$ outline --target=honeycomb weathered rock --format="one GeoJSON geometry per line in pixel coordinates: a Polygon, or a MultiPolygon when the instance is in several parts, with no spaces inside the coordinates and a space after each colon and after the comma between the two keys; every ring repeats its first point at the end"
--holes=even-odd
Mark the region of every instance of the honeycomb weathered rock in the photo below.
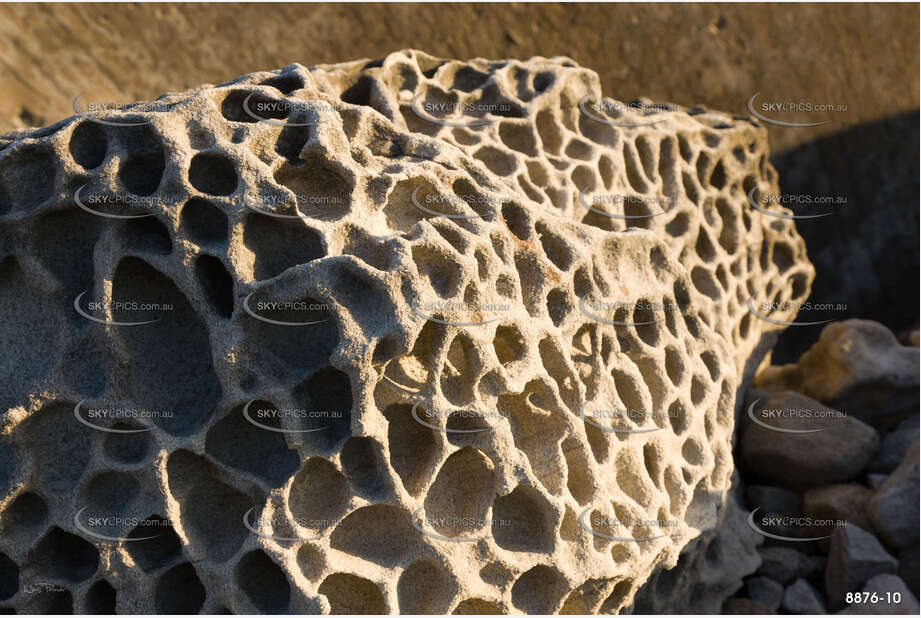
{"type": "Polygon", "coordinates": [[[673,566],[685,544],[717,524],[731,478],[735,398],[783,326],[753,316],[748,303],[775,303],[771,320],[792,321],[813,273],[791,221],[750,208],[747,195],[778,192],[763,129],[749,120],[674,105],[642,113],[601,103],[597,76],[566,59],[448,62],[409,50],[383,60],[258,73],[122,110],[80,116],[0,141],[1,434],[0,439],[0,602],[19,611],[341,613],[617,612],[627,607],[652,571],[673,566]],[[441,109],[485,112],[434,119],[441,109]]]}

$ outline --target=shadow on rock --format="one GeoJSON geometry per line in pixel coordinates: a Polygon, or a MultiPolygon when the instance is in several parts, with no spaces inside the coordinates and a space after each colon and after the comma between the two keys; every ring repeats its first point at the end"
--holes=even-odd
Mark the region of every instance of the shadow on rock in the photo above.
{"type": "MultiPolygon", "coordinates": [[[[835,207],[836,214],[827,217],[797,220],[797,231],[805,239],[809,256],[817,269],[809,303],[842,303],[847,309],[830,311],[801,311],[800,321],[859,318],[877,320],[897,333],[916,323],[919,294],[919,211],[917,202],[919,191],[919,118],[916,110],[858,126],[777,154],[771,159],[779,174],[782,193],[786,195],[835,196],[846,198],[846,203],[835,207]]],[[[822,325],[789,328],[781,335],[773,354],[774,363],[792,362],[818,338],[822,325]]]]}

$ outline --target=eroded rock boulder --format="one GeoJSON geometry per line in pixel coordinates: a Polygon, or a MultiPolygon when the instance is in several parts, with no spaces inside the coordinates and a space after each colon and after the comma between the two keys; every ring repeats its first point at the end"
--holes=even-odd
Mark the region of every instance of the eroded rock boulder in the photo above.
{"type": "MultiPolygon", "coordinates": [[[[0,605],[23,612],[254,613],[371,613],[616,612],[628,608],[652,572],[667,573],[690,542],[717,532],[730,484],[735,398],[808,291],[813,275],[802,241],[778,204],[752,209],[746,195],[778,193],[764,129],[752,121],[697,108],[628,106],[602,98],[597,75],[565,58],[457,63],[406,50],[383,59],[258,73],[122,109],[86,114],[0,139],[0,339],[6,351],[0,371],[2,405],[0,605]],[[748,301],[777,307],[759,318],[748,301]]],[[[721,575],[709,600],[716,604],[738,586],[721,575]]]]}

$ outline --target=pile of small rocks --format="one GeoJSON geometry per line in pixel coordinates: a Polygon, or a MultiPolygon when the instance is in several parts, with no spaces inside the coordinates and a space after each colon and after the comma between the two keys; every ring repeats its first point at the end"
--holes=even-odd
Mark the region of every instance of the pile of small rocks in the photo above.
{"type": "Polygon", "coordinates": [[[828,324],[817,343],[794,364],[762,369],[750,390],[740,420],[735,453],[736,463],[744,482],[749,525],[765,538],[759,550],[763,564],[722,608],[726,614],[919,614],[919,357],[917,328],[897,339],[886,327],[873,321],[851,320],[828,324]]]}

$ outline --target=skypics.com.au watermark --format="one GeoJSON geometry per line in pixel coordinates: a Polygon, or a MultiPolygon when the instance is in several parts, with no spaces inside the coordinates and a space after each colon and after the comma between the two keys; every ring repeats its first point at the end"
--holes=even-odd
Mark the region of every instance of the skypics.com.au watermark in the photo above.
{"type": "Polygon", "coordinates": [[[87,292],[83,291],[74,299],[73,306],[78,315],[90,321],[106,325],[123,326],[138,326],[152,324],[160,321],[161,317],[157,316],[147,320],[133,321],[118,321],[94,316],[91,312],[107,312],[112,316],[117,312],[127,312],[152,314],[160,314],[173,311],[174,307],[172,303],[162,303],[141,301],[128,299],[104,302],[100,301],[89,301],[85,310],[80,304],[87,292]]]}
{"type": "Polygon", "coordinates": [[[592,196],[589,202],[586,198],[586,189],[580,189],[578,198],[581,205],[586,209],[601,216],[620,219],[646,219],[666,214],[673,209],[677,202],[677,197],[657,196],[644,196],[632,194],[602,194],[592,196]],[[620,214],[596,208],[596,206],[616,207],[620,206],[625,209],[629,207],[641,206],[649,210],[649,214],[620,214]]]}
{"type": "Polygon", "coordinates": [[[455,410],[446,413],[424,408],[419,401],[411,407],[411,417],[418,423],[430,429],[444,433],[456,433],[463,434],[476,433],[494,430],[494,426],[477,427],[470,429],[464,429],[447,427],[443,428],[429,422],[441,418],[458,423],[479,422],[484,422],[488,419],[503,419],[507,417],[499,412],[486,413],[467,410],[455,410]]]}
{"type": "Polygon", "coordinates": [[[489,530],[496,527],[511,527],[512,521],[504,519],[489,519],[467,516],[441,516],[435,517],[421,516],[424,507],[417,510],[412,516],[412,525],[423,534],[429,537],[448,542],[474,542],[486,539],[491,536],[490,532],[475,536],[467,536],[485,528],[489,530]],[[431,528],[445,533],[432,532],[431,528]]]}
{"type": "Polygon", "coordinates": [[[792,408],[762,408],[757,415],[754,409],[761,400],[756,398],[748,408],[748,416],[751,421],[762,427],[771,431],[790,434],[806,434],[815,433],[827,430],[830,426],[801,429],[777,426],[765,421],[772,420],[782,421],[787,420],[801,420],[805,421],[818,420],[834,420],[846,418],[847,412],[832,409],[792,408]]]}
{"type": "Polygon", "coordinates": [[[120,120],[113,114],[148,113],[161,113],[171,111],[171,106],[165,103],[156,101],[124,104],[110,101],[83,101],[85,95],[81,93],[75,97],[72,104],[74,113],[78,116],[100,124],[120,127],[145,125],[150,122],[146,119],[131,120],[127,119],[120,120]]]}
{"type": "Polygon", "coordinates": [[[759,516],[760,506],[751,511],[748,518],[748,524],[752,530],[763,536],[778,540],[793,542],[805,542],[825,540],[831,538],[831,532],[834,528],[848,525],[847,520],[833,519],[825,519],[802,515],[793,515],[762,512],[759,516]],[[764,530],[767,529],[790,532],[796,536],[778,534],[764,530]]]}
{"type": "Polygon", "coordinates": [[[660,123],[662,119],[636,121],[621,119],[622,115],[629,114],[637,115],[645,118],[660,112],[670,112],[678,110],[676,106],[664,103],[647,103],[640,101],[635,101],[628,103],[606,99],[599,101],[593,101],[595,95],[588,93],[580,100],[578,105],[582,114],[595,121],[611,126],[628,128],[650,126],[660,123]]]}
{"type": "Polygon", "coordinates": [[[283,408],[267,405],[263,405],[257,400],[251,400],[245,404],[241,411],[245,420],[258,428],[279,433],[302,434],[327,430],[330,426],[326,424],[316,427],[297,429],[287,429],[281,426],[284,421],[291,422],[316,421],[320,420],[335,421],[344,417],[344,412],[335,410],[318,410],[302,408],[283,408]],[[278,426],[269,425],[268,422],[275,422],[278,426]]]}
{"type": "Polygon", "coordinates": [[[247,208],[257,213],[281,219],[315,220],[316,218],[296,212],[297,206],[309,207],[313,209],[321,209],[325,207],[337,211],[341,210],[347,201],[344,197],[335,195],[324,195],[296,193],[292,196],[280,194],[266,196],[260,199],[257,204],[244,195],[243,202],[247,208]],[[295,214],[288,214],[268,209],[268,208],[291,207],[295,208],[295,214]]]}
{"type": "Polygon", "coordinates": [[[462,211],[472,207],[475,211],[479,207],[490,206],[497,211],[502,207],[503,199],[482,195],[454,195],[428,194],[420,196],[419,193],[423,186],[419,185],[413,191],[411,195],[411,203],[418,209],[426,214],[453,219],[468,219],[483,218],[476,212],[471,215],[445,212],[446,207],[462,211]]]}
{"type": "Polygon", "coordinates": [[[602,408],[588,411],[589,402],[584,402],[580,408],[580,419],[601,430],[621,434],[633,434],[648,433],[660,430],[666,425],[664,421],[680,417],[677,411],[657,412],[651,412],[644,410],[618,409],[608,409],[602,408]],[[647,428],[633,428],[628,424],[644,424],[651,420],[658,426],[647,428]],[[605,425],[597,422],[604,419],[614,423],[605,425]],[[614,427],[613,424],[620,424],[620,427],[614,427]]]}
{"type": "Polygon", "coordinates": [[[243,513],[243,525],[252,533],[261,538],[285,542],[293,542],[316,541],[324,538],[325,534],[306,536],[286,536],[266,533],[261,530],[290,529],[292,525],[310,530],[330,530],[339,524],[341,519],[304,518],[293,516],[289,517],[276,511],[270,516],[264,515],[255,515],[256,506],[243,513]]]}
{"type": "Polygon", "coordinates": [[[334,309],[333,305],[303,299],[294,301],[284,300],[279,301],[259,300],[251,300],[257,292],[252,292],[244,298],[243,309],[250,317],[269,324],[290,327],[296,327],[314,325],[329,321],[328,312],[334,309]],[[282,317],[291,318],[298,316],[306,319],[295,320],[291,319],[276,319],[282,317]],[[275,317],[267,317],[271,314],[275,317]]]}
{"type": "Polygon", "coordinates": [[[118,529],[124,529],[129,528],[133,530],[141,527],[146,530],[150,530],[161,527],[166,528],[171,526],[170,521],[156,517],[141,518],[120,513],[109,513],[102,515],[83,515],[89,507],[85,506],[74,514],[73,521],[75,527],[82,532],[99,540],[111,542],[137,542],[157,538],[160,534],[141,536],[114,536],[106,533],[118,529]]]}
{"type": "Polygon", "coordinates": [[[416,301],[410,306],[413,312],[428,320],[446,325],[462,326],[460,327],[483,325],[502,320],[504,316],[490,317],[499,314],[508,314],[511,309],[511,304],[493,303],[483,303],[448,301],[416,301]],[[435,316],[444,316],[449,314],[457,315],[459,319],[453,320],[435,316]]]}
{"type": "Polygon", "coordinates": [[[449,127],[473,127],[491,124],[496,121],[485,116],[489,114],[507,116],[512,112],[512,105],[505,103],[499,103],[493,104],[480,101],[464,103],[421,101],[424,94],[420,93],[412,98],[410,106],[417,116],[431,123],[449,127]]]}
{"type": "Polygon", "coordinates": [[[608,517],[601,515],[590,515],[594,510],[594,506],[589,506],[581,512],[578,519],[581,527],[594,536],[608,540],[619,542],[645,543],[671,536],[663,530],[676,527],[680,524],[677,519],[666,520],[628,517],[608,517]],[[599,532],[596,527],[628,530],[637,528],[649,532],[649,536],[623,536],[599,532]],[[655,534],[654,530],[662,530],[662,534],[655,534]]]}
{"type": "Polygon", "coordinates": [[[334,107],[325,101],[316,100],[312,101],[269,100],[261,99],[253,101],[254,96],[261,95],[257,92],[252,92],[243,100],[242,109],[249,117],[258,122],[279,126],[313,126],[338,119],[338,113],[334,107]]]}
{"type": "Polygon", "coordinates": [[[760,91],[753,94],[747,102],[747,107],[750,113],[757,118],[770,124],[786,127],[809,127],[820,126],[831,121],[827,119],[808,122],[800,122],[778,119],[777,115],[788,114],[821,114],[825,116],[832,113],[840,113],[849,111],[847,105],[842,103],[837,103],[791,100],[765,100],[755,103],[756,98],[760,95],[760,91]]]}
{"type": "Polygon", "coordinates": [[[755,194],[759,189],[756,185],[748,192],[748,202],[751,207],[765,215],[777,218],[792,220],[820,218],[836,214],[838,210],[827,210],[831,208],[839,209],[847,205],[847,198],[843,195],[782,194],[775,195],[761,194],[757,199],[755,194]],[[766,208],[773,205],[786,207],[792,209],[800,209],[804,207],[821,207],[823,212],[800,214],[789,214],[775,211],[766,208]]]}
{"type": "Polygon", "coordinates": [[[678,305],[672,302],[662,303],[656,303],[642,299],[635,301],[599,300],[590,299],[587,295],[580,298],[578,304],[580,312],[597,322],[617,326],[643,326],[652,325],[665,320],[664,312],[675,311],[680,311],[678,305]],[[649,319],[636,322],[608,319],[601,316],[609,314],[625,314],[636,311],[649,314],[649,319]]]}
{"type": "Polygon", "coordinates": [[[77,403],[74,408],[74,415],[77,421],[95,430],[110,433],[122,434],[139,433],[148,431],[152,428],[126,429],[102,426],[106,421],[117,423],[123,423],[127,421],[162,419],[170,419],[174,417],[174,410],[151,410],[139,408],[84,406],[85,399],[77,403]]]}
{"type": "Polygon", "coordinates": [[[756,318],[774,324],[786,326],[806,326],[819,325],[831,322],[832,318],[814,321],[791,321],[774,318],[769,314],[781,312],[799,315],[804,312],[807,314],[812,313],[825,316],[832,312],[842,313],[847,311],[847,305],[843,303],[814,303],[810,301],[799,302],[787,301],[769,301],[756,303],[753,296],[747,300],[747,308],[756,318]]]}
{"type": "Polygon", "coordinates": [[[102,209],[123,210],[135,210],[139,209],[149,211],[167,209],[176,204],[173,200],[160,196],[140,196],[129,193],[91,193],[85,190],[87,185],[83,184],[75,191],[73,196],[75,204],[83,210],[95,216],[112,219],[137,219],[153,216],[153,212],[145,212],[133,214],[121,214],[117,212],[106,212],[102,209]]]}

